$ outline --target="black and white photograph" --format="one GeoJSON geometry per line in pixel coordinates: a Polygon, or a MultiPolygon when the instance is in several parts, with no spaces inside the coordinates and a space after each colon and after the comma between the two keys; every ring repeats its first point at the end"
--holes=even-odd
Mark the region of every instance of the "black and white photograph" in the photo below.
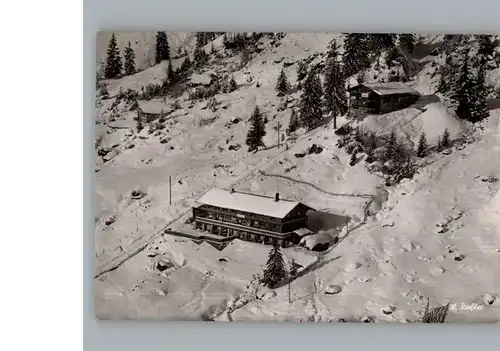
{"type": "Polygon", "coordinates": [[[365,323],[500,323],[500,35],[484,34],[232,32],[101,31],[96,36],[95,137],[95,211],[93,297],[96,318],[110,320],[162,320],[228,322],[365,323]]]}

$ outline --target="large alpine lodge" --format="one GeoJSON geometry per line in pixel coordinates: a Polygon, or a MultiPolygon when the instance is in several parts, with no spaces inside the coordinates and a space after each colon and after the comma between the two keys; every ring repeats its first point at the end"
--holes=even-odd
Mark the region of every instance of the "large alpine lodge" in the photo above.
{"type": "Polygon", "coordinates": [[[349,95],[349,108],[348,115],[352,117],[362,118],[368,114],[384,114],[408,107],[417,102],[420,98],[420,94],[413,88],[401,82],[393,82],[381,83],[376,82],[372,83],[362,83],[348,89],[349,95]]]}
{"type": "Polygon", "coordinates": [[[205,231],[223,237],[231,237],[264,244],[277,245],[284,247],[297,244],[303,236],[312,233],[307,228],[307,212],[315,210],[310,207],[299,202],[280,199],[279,193],[272,197],[228,190],[212,188],[197,201],[198,205],[193,208],[193,220],[196,229],[205,231]]]}

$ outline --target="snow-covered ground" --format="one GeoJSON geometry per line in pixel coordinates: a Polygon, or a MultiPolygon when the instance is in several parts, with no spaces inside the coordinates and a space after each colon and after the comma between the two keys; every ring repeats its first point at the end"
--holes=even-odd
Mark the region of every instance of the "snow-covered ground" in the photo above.
{"type": "MultiPolygon", "coordinates": [[[[140,134],[135,131],[134,113],[123,102],[117,106],[116,121],[110,122],[113,99],[101,101],[96,110],[98,147],[111,150],[106,156],[97,158],[96,169],[97,206],[95,240],[95,309],[98,317],[113,319],[127,318],[212,319],[223,321],[246,320],[336,321],[340,318],[356,321],[369,317],[376,321],[403,322],[417,318],[428,297],[432,307],[449,303],[478,303],[485,306],[482,311],[451,311],[446,321],[491,322],[500,320],[500,303],[497,297],[490,306],[484,302],[500,294],[500,233],[500,205],[499,182],[485,181],[500,177],[500,109],[494,110],[478,129],[463,122],[440,101],[364,119],[362,126],[383,135],[394,129],[400,137],[415,144],[423,130],[429,142],[432,146],[447,128],[452,138],[473,141],[456,143],[449,155],[435,154],[428,157],[416,176],[395,186],[384,187],[384,178],[369,171],[363,161],[349,167],[350,155],[336,146],[338,138],[330,122],[308,133],[300,132],[297,139],[286,138],[277,142],[288,123],[292,107],[298,103],[299,94],[292,92],[286,99],[288,108],[281,110],[274,86],[284,61],[291,64],[285,71],[291,83],[295,85],[297,60],[325,51],[329,40],[342,36],[330,34],[288,34],[275,46],[264,40],[263,49],[242,69],[232,73],[239,86],[233,93],[217,95],[218,109],[215,113],[206,108],[206,101],[193,104],[180,98],[180,107],[167,117],[165,129],[149,134],[147,126],[140,134]],[[286,263],[293,259],[303,267],[304,272],[291,285],[291,304],[288,299],[288,286],[271,290],[251,288],[252,275],[261,273],[269,252],[268,246],[235,240],[221,251],[206,243],[197,244],[188,239],[164,235],[164,228],[187,229],[184,223],[195,200],[213,186],[273,196],[278,189],[282,197],[303,202],[322,212],[312,223],[319,239],[339,236],[339,242],[323,252],[313,252],[301,246],[283,249],[286,263]],[[265,148],[255,153],[248,153],[245,143],[249,117],[256,105],[267,118],[265,148]],[[306,152],[313,143],[324,149],[318,154],[306,152]],[[132,196],[132,190],[141,190],[145,196],[132,196]],[[203,122],[215,116],[215,120],[206,126],[203,122]],[[172,176],[172,194],[168,188],[172,176]]],[[[111,97],[121,89],[138,89],[150,83],[159,84],[165,76],[166,62],[130,76],[107,82],[111,97]]],[[[127,41],[137,37],[136,56],[150,55],[155,34],[126,34],[121,34],[127,41]]],[[[411,85],[423,94],[433,94],[428,73],[431,61],[412,81],[411,85]]],[[[193,35],[182,33],[174,44],[185,42],[189,53],[192,49],[193,35]]],[[[239,61],[239,57],[228,57],[215,68],[221,69],[239,61]]],[[[101,43],[97,46],[102,60],[105,45],[101,43]]],[[[500,78],[490,72],[489,78],[497,82],[500,78]]],[[[349,121],[344,118],[338,118],[339,126],[349,121]]],[[[180,59],[172,61],[175,68],[181,63],[180,59]]]]}

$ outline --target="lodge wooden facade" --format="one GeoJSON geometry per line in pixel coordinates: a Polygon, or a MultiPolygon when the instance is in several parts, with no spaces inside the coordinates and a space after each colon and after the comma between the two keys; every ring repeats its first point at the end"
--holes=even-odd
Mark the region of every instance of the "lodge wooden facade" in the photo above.
{"type": "MultiPolygon", "coordinates": [[[[276,244],[284,247],[297,244],[303,235],[311,233],[307,228],[307,212],[313,209],[303,204],[280,199],[278,194],[273,198],[258,195],[243,193],[238,193],[228,190],[229,196],[235,195],[238,201],[228,203],[225,208],[218,203],[211,204],[208,200],[193,208],[193,218],[195,228],[222,237],[231,237],[243,240],[272,245],[276,244]],[[271,210],[269,215],[264,214],[265,208],[270,206],[273,200],[278,207],[284,203],[287,207],[284,211],[273,213],[271,210]],[[251,212],[251,206],[239,206],[243,201],[246,205],[253,202],[259,209],[255,212],[251,212]],[[262,201],[262,206],[257,205],[262,201]]],[[[220,195],[221,190],[217,189],[220,195]]]]}
{"type": "Polygon", "coordinates": [[[399,82],[394,82],[390,83],[363,83],[348,89],[349,95],[349,110],[348,115],[352,117],[363,117],[369,114],[383,114],[406,108],[415,103],[420,99],[420,94],[409,86],[399,82]]]}

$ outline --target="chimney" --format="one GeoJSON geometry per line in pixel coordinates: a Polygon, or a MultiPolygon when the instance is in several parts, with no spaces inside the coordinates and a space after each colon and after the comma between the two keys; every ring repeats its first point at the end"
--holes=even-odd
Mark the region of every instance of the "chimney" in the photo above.
{"type": "Polygon", "coordinates": [[[279,202],[279,194],[280,193],[276,192],[275,197],[275,202],[279,202]]]}
{"type": "Polygon", "coordinates": [[[234,194],[235,190],[234,192],[234,188],[231,188],[230,193],[233,194],[234,194]]]}

